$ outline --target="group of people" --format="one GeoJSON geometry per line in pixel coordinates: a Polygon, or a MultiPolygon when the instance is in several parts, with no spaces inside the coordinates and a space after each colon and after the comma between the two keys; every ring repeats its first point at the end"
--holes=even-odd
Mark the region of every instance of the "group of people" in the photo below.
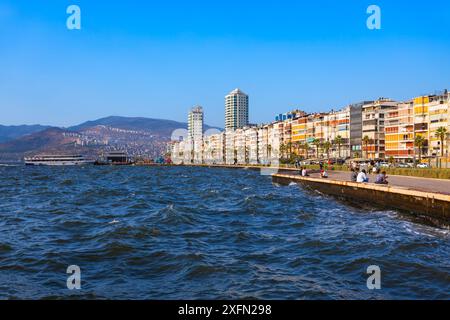
{"type": "Polygon", "coordinates": [[[308,177],[309,175],[307,171],[306,167],[300,167],[300,173],[302,177],[308,177]]]}
{"type": "MultiPolygon", "coordinates": [[[[369,182],[369,178],[365,169],[360,170],[357,168],[351,168],[351,180],[352,182],[363,183],[367,183],[369,182]]],[[[386,171],[382,171],[378,168],[372,172],[377,175],[376,176],[374,184],[382,184],[387,185],[388,183],[388,177],[386,173],[386,171]]]]}
{"type": "MultiPolygon", "coordinates": [[[[369,175],[366,169],[361,169],[353,163],[350,169],[351,171],[351,181],[358,183],[369,183],[369,175]]],[[[368,169],[372,174],[376,175],[374,183],[379,184],[385,185],[389,184],[388,179],[387,181],[388,177],[385,171],[381,171],[380,167],[375,164],[376,163],[371,163],[372,167],[372,170],[368,169]]],[[[324,164],[321,162],[319,163],[320,171],[320,178],[328,178],[329,176],[324,164]]],[[[298,167],[296,162],[296,167],[300,169],[300,173],[302,177],[308,177],[309,175],[306,167],[298,165],[298,167]]]]}
{"type": "MultiPolygon", "coordinates": [[[[309,174],[306,167],[300,166],[299,170],[302,177],[308,177],[309,175],[309,174]]],[[[320,166],[320,176],[323,178],[328,178],[328,174],[326,170],[324,169],[322,163],[320,166]]]]}

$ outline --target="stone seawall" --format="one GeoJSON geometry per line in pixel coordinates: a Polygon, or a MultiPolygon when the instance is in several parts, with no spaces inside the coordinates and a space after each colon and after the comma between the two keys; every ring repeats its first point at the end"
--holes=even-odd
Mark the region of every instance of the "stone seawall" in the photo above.
{"type": "Polygon", "coordinates": [[[384,208],[401,210],[424,218],[430,222],[439,226],[450,227],[450,196],[448,195],[418,191],[399,187],[386,186],[370,184],[364,184],[342,181],[301,177],[297,175],[281,174],[276,174],[272,176],[273,181],[280,184],[288,184],[292,182],[298,183],[308,189],[318,191],[324,194],[330,195],[345,199],[356,204],[368,204],[384,208]]]}

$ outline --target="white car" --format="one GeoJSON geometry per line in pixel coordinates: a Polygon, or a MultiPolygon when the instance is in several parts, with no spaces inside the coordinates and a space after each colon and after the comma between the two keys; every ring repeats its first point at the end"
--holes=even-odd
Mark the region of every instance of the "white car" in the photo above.
{"type": "Polygon", "coordinates": [[[429,165],[425,163],[420,163],[422,164],[419,164],[418,163],[417,168],[429,168],[429,165]]]}

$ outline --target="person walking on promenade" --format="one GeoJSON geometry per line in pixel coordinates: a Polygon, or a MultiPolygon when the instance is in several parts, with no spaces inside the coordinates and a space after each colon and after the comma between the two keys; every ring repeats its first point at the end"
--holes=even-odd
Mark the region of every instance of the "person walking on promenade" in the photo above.
{"type": "Polygon", "coordinates": [[[364,169],[358,174],[357,179],[357,183],[367,183],[369,182],[369,178],[367,176],[366,170],[364,169]]]}
{"type": "Polygon", "coordinates": [[[357,182],[357,179],[358,173],[352,166],[351,171],[351,182],[357,182]]]}
{"type": "Polygon", "coordinates": [[[375,184],[383,184],[387,185],[388,183],[387,178],[388,178],[386,174],[386,171],[384,171],[381,173],[380,174],[380,170],[378,170],[376,179],[375,184]]]}

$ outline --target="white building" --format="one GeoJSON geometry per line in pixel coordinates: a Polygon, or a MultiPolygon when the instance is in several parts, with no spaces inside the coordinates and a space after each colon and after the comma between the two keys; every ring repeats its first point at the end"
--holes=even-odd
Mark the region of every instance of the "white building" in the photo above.
{"type": "Polygon", "coordinates": [[[247,162],[247,157],[248,153],[246,147],[246,138],[244,129],[237,129],[236,128],[234,137],[235,151],[235,157],[236,155],[237,164],[241,165],[245,165],[247,162]]]}
{"type": "Polygon", "coordinates": [[[234,165],[236,161],[235,140],[235,131],[230,129],[229,129],[225,131],[225,163],[229,165],[234,165]]]}
{"type": "Polygon", "coordinates": [[[259,164],[264,165],[269,165],[270,163],[270,157],[269,150],[268,144],[269,146],[268,139],[269,125],[263,125],[265,126],[261,126],[257,129],[258,131],[258,160],[259,164]]]}
{"type": "Polygon", "coordinates": [[[255,127],[244,128],[245,139],[246,149],[246,163],[248,164],[257,165],[258,163],[258,129],[255,127]]]}
{"type": "Polygon", "coordinates": [[[231,92],[225,98],[225,129],[237,129],[245,127],[249,124],[249,100],[248,96],[239,89],[236,89],[231,92]]]}
{"type": "Polygon", "coordinates": [[[221,133],[215,134],[204,137],[204,163],[209,164],[225,164],[224,153],[224,146],[225,133],[221,133]]]}
{"type": "Polygon", "coordinates": [[[197,140],[202,139],[203,135],[203,128],[204,116],[203,109],[201,106],[197,106],[193,108],[189,111],[188,118],[188,131],[189,137],[195,140],[197,140]]]}

